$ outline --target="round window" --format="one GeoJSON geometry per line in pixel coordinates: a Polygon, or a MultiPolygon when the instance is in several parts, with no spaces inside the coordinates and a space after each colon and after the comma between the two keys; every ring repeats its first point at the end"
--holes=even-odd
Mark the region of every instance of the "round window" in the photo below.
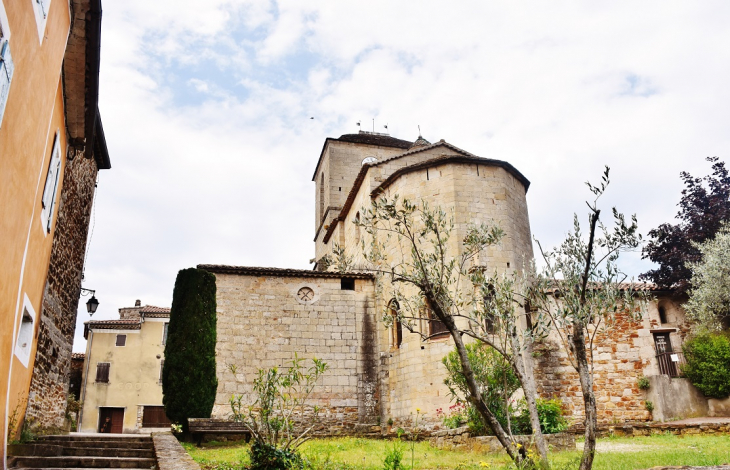
{"type": "Polygon", "coordinates": [[[298,290],[297,295],[298,299],[303,302],[311,302],[314,298],[314,292],[311,288],[307,287],[303,287],[298,290]]]}

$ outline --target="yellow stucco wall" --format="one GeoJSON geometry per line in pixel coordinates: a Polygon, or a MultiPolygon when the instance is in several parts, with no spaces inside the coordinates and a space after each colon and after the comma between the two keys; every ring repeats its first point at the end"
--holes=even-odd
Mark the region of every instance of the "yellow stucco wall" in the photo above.
{"type": "MultiPolygon", "coordinates": [[[[48,234],[41,225],[41,200],[55,135],[59,130],[62,163],[61,171],[65,168],[65,129],[63,92],[61,82],[61,69],[70,23],[68,1],[51,1],[44,36],[40,42],[32,2],[0,0],[0,5],[7,17],[7,28],[10,34],[9,42],[15,68],[0,129],[0,231],[3,240],[0,246],[0,257],[3,261],[0,267],[0,411],[6,424],[14,413],[17,418],[23,417],[35,354],[35,343],[31,347],[29,364],[25,365],[17,359],[13,353],[26,297],[35,314],[33,338],[37,333],[43,291],[46,278],[54,229],[48,234]]],[[[0,428],[3,442],[7,442],[6,425],[0,428]]],[[[60,194],[63,176],[61,172],[57,193],[57,201],[60,194]]],[[[0,457],[4,459],[4,444],[0,457]]]]}
{"type": "Polygon", "coordinates": [[[124,419],[124,433],[138,432],[141,425],[141,406],[162,406],[162,387],[159,381],[161,362],[164,358],[163,331],[164,323],[170,319],[146,319],[139,330],[93,330],[89,332],[82,384],[82,399],[84,403],[79,428],[81,432],[94,432],[98,430],[99,407],[116,407],[125,408],[124,419]],[[96,369],[99,362],[110,362],[109,383],[95,383],[96,369]],[[126,346],[116,347],[117,334],[127,334],[126,346]]]}

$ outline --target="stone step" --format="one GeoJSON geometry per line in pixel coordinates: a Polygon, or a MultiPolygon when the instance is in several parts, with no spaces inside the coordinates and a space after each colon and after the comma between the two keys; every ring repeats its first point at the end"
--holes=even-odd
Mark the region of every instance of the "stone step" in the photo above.
{"type": "Polygon", "coordinates": [[[149,436],[138,436],[128,437],[120,435],[109,435],[99,434],[77,435],[57,435],[41,436],[36,441],[62,442],[115,442],[138,443],[152,443],[152,438],[149,436]]]}
{"type": "Polygon", "coordinates": [[[20,456],[8,458],[9,467],[14,469],[21,468],[34,468],[38,469],[61,468],[82,468],[86,469],[90,468],[141,469],[145,469],[156,468],[156,460],[152,458],[96,457],[75,457],[71,456],[51,457],[44,457],[20,456]]]}
{"type": "Polygon", "coordinates": [[[151,445],[145,448],[130,448],[108,447],[103,447],[99,448],[95,447],[78,447],[64,446],[62,452],[61,456],[85,456],[92,457],[96,456],[101,457],[123,457],[146,458],[155,458],[154,450],[151,445]]]}

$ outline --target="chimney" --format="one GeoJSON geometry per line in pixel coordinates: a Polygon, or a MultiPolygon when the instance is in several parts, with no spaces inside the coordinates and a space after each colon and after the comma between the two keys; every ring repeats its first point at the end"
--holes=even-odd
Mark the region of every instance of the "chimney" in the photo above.
{"type": "Polygon", "coordinates": [[[141,305],[141,300],[137,299],[135,302],[135,307],[140,307],[141,305]]]}

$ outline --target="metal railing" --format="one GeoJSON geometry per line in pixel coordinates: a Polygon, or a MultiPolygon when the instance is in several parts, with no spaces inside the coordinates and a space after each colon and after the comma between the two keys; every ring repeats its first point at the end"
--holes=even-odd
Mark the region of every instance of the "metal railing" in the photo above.
{"type": "Polygon", "coordinates": [[[657,352],[656,357],[660,373],[672,377],[678,377],[682,376],[681,368],[686,362],[682,352],[657,352]]]}

